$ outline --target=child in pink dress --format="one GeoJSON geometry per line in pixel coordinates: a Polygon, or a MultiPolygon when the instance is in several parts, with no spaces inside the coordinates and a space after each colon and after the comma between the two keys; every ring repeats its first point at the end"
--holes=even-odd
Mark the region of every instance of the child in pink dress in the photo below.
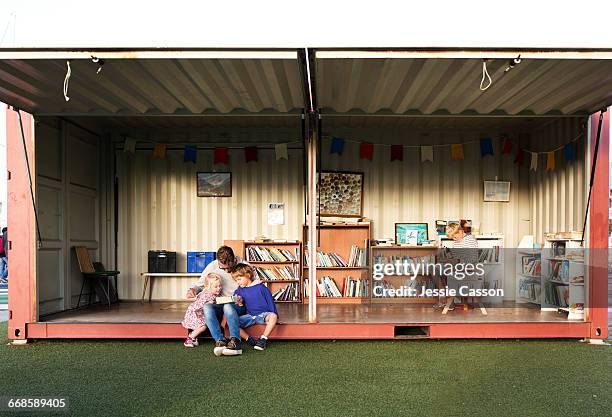
{"type": "Polygon", "coordinates": [[[206,330],[206,324],[204,314],[204,304],[214,304],[216,301],[216,297],[220,295],[221,291],[221,277],[217,274],[211,273],[206,276],[205,288],[198,294],[193,302],[188,306],[184,319],[181,324],[187,329],[192,329],[184,343],[184,346],[189,348],[198,346],[197,337],[206,330]]]}

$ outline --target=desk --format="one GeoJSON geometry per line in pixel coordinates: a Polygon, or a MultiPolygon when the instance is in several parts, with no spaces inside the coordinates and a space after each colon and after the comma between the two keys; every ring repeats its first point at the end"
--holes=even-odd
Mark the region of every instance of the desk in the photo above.
{"type": "Polygon", "coordinates": [[[180,273],[151,273],[145,272],[147,273],[141,273],[141,275],[144,279],[142,296],[140,301],[144,301],[145,296],[148,285],[149,289],[149,302],[151,302],[151,298],[153,282],[153,278],[166,277],[174,278],[191,277],[199,278],[201,275],[201,273],[184,273],[186,272],[180,273]]]}

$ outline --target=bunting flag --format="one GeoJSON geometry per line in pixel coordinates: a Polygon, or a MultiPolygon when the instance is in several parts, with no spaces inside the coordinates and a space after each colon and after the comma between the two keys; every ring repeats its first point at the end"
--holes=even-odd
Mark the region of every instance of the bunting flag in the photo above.
{"type": "Polygon", "coordinates": [[[184,162],[191,162],[196,163],[197,161],[197,149],[195,146],[187,145],[184,150],[184,162]]]}
{"type": "Polygon", "coordinates": [[[136,149],[136,140],[131,138],[127,138],[125,139],[124,148],[124,152],[134,154],[136,149]]]}
{"type": "Polygon", "coordinates": [[[422,146],[420,147],[421,153],[421,162],[429,161],[432,162],[434,161],[433,156],[433,146],[422,146]]]}
{"type": "Polygon", "coordinates": [[[255,146],[245,147],[245,162],[247,163],[252,161],[257,162],[258,160],[258,148],[255,146]]]}
{"type": "Polygon", "coordinates": [[[504,141],[502,152],[503,155],[507,155],[511,154],[512,149],[513,145],[512,141],[508,138],[507,137],[504,141]]]}
{"type": "Polygon", "coordinates": [[[525,160],[525,151],[521,148],[519,148],[519,149],[514,160],[514,163],[520,166],[521,166],[524,164],[525,160]]]}
{"type": "Polygon", "coordinates": [[[155,144],[153,151],[153,157],[158,157],[156,158],[164,159],[166,154],[166,144],[155,144]]]}
{"type": "Polygon", "coordinates": [[[491,155],[492,156],[494,155],[493,151],[493,147],[491,138],[484,138],[480,140],[480,144],[481,156],[483,157],[487,155],[491,155]]]}
{"type": "Polygon", "coordinates": [[[531,152],[530,170],[537,171],[538,161],[538,155],[540,155],[536,152],[532,153],[531,152]]]}
{"type": "Polygon", "coordinates": [[[342,155],[344,147],[344,143],[345,143],[344,139],[333,137],[331,143],[330,154],[335,154],[342,155]]]}
{"type": "Polygon", "coordinates": [[[372,162],[373,156],[373,144],[369,142],[361,142],[360,147],[360,151],[359,156],[360,154],[360,159],[367,159],[372,162]]]}
{"type": "Polygon", "coordinates": [[[451,159],[454,160],[464,160],[464,152],[463,145],[461,144],[451,144],[451,159]]]}
{"type": "Polygon", "coordinates": [[[403,146],[401,145],[393,145],[391,146],[390,155],[390,161],[392,162],[397,160],[398,161],[403,161],[403,146]]]}
{"type": "Polygon", "coordinates": [[[555,169],[555,158],[554,151],[549,151],[551,152],[547,152],[547,158],[546,167],[546,171],[551,171],[555,169]]]}
{"type": "Polygon", "coordinates": [[[213,164],[228,164],[229,156],[227,147],[215,147],[214,149],[213,164]]]}
{"type": "Polygon", "coordinates": [[[574,147],[572,143],[569,143],[564,146],[564,153],[565,159],[567,162],[571,162],[574,158],[574,147]]]}
{"type": "Polygon", "coordinates": [[[276,144],[275,146],[275,150],[276,160],[279,160],[283,159],[288,160],[288,151],[286,142],[281,144],[276,144]]]}

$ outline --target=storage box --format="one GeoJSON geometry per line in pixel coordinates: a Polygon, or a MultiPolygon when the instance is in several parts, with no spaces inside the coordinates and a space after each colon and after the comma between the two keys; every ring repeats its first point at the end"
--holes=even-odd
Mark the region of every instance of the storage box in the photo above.
{"type": "Polygon", "coordinates": [[[161,250],[149,250],[148,253],[148,273],[176,273],[176,252],[173,252],[161,250]]]}
{"type": "Polygon", "coordinates": [[[216,252],[187,252],[187,273],[201,273],[205,269],[208,264],[216,259],[216,252]]]}

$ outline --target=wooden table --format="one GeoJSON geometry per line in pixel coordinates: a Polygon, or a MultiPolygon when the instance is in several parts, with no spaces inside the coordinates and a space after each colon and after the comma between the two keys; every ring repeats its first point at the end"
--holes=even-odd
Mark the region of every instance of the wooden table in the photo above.
{"type": "Polygon", "coordinates": [[[153,278],[166,277],[176,278],[187,277],[195,277],[199,278],[201,275],[201,273],[188,273],[184,272],[180,273],[154,273],[144,272],[140,274],[144,279],[142,296],[140,301],[144,301],[145,296],[148,285],[149,289],[149,302],[151,302],[152,289],[153,283],[153,278]]]}

